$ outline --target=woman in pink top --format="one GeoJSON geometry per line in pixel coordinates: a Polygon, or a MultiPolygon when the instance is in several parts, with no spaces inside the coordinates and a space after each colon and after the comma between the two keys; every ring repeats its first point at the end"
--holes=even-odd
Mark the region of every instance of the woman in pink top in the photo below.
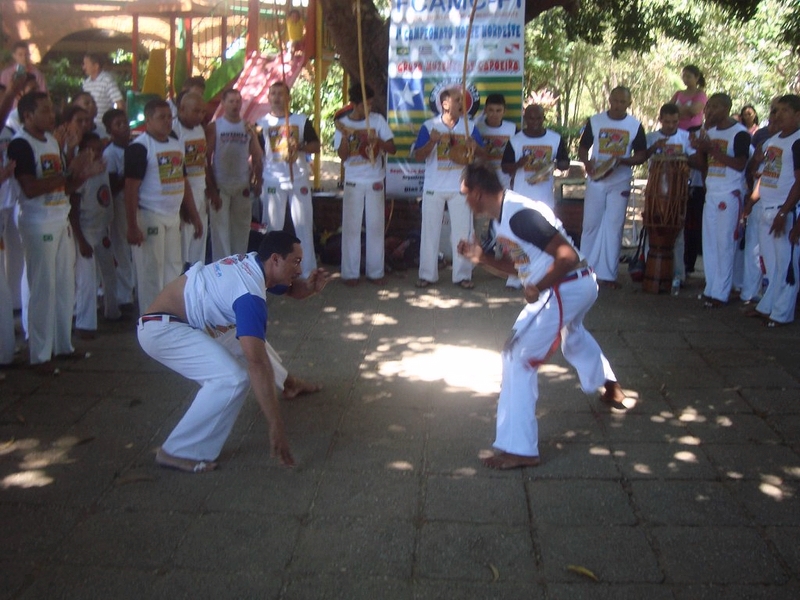
{"type": "Polygon", "coordinates": [[[701,71],[695,65],[686,65],[682,71],[682,79],[687,89],[676,92],[670,101],[679,107],[679,128],[685,130],[701,126],[703,121],[703,111],[708,98],[703,90],[705,86],[705,80],[701,71]]]}
{"type": "Polygon", "coordinates": [[[746,104],[741,110],[739,114],[739,122],[746,127],[748,131],[752,136],[759,128],[759,120],[757,112],[752,104],[746,104]]]}

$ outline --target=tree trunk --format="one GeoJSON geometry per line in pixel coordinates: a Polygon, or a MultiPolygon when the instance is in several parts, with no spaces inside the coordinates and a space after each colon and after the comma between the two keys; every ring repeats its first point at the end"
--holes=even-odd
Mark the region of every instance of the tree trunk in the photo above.
{"type": "MultiPolygon", "coordinates": [[[[386,115],[386,94],[388,79],[389,24],[383,20],[371,0],[361,0],[362,20],[363,64],[366,83],[375,91],[373,110],[386,115]]],[[[341,65],[348,75],[352,83],[360,83],[358,45],[355,3],[351,0],[320,0],[326,27],[334,46],[338,52],[341,65]]]]}

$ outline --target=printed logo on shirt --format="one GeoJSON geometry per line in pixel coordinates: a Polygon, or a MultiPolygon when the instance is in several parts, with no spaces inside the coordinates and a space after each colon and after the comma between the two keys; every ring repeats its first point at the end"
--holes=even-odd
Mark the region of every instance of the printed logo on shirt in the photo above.
{"type": "Polygon", "coordinates": [[[515,267],[519,268],[520,265],[525,265],[530,263],[530,258],[524,251],[521,246],[514,241],[508,238],[502,236],[498,236],[497,243],[500,247],[504,255],[508,256],[512,261],[515,267]]]}
{"type": "Polygon", "coordinates": [[[103,184],[98,188],[96,197],[98,202],[102,207],[106,207],[110,206],[111,202],[111,193],[110,188],[107,184],[103,184]]]}
{"type": "Polygon", "coordinates": [[[630,134],[627,130],[607,128],[602,128],[598,136],[599,146],[599,153],[602,154],[617,157],[624,157],[627,152],[628,146],[630,142],[630,134]]]}
{"type": "Polygon", "coordinates": [[[285,123],[280,125],[269,127],[267,131],[267,135],[270,147],[273,153],[288,153],[288,139],[290,138],[299,143],[299,128],[295,125],[289,125],[288,129],[285,123]]]}
{"type": "Polygon", "coordinates": [[[463,169],[462,165],[452,162],[450,158],[450,153],[453,148],[457,146],[462,146],[466,145],[466,137],[463,135],[459,135],[451,133],[444,133],[436,147],[438,163],[438,170],[458,170],[463,169]]]}
{"type": "Polygon", "coordinates": [[[42,154],[40,157],[40,161],[42,173],[42,178],[46,178],[52,176],[59,175],[63,172],[63,168],[60,155],[58,154],[42,154]]]}
{"type": "Polygon", "coordinates": [[[683,145],[679,144],[666,144],[663,150],[663,154],[667,156],[679,156],[684,154],[684,150],[683,145]]]}
{"type": "Polygon", "coordinates": [[[206,157],[206,139],[196,139],[194,140],[186,140],[185,145],[185,163],[187,175],[192,176],[197,176],[204,175],[205,171],[206,157]]]}
{"type": "Polygon", "coordinates": [[[276,194],[277,192],[277,188],[275,187],[268,187],[267,189],[267,193],[270,194],[276,194]]]}
{"type": "Polygon", "coordinates": [[[180,151],[163,151],[156,154],[159,173],[159,178],[162,185],[176,184],[182,181],[184,176],[183,170],[184,166],[183,156],[180,151]]]}
{"type": "Polygon", "coordinates": [[[157,227],[148,227],[147,230],[147,235],[149,236],[153,236],[158,235],[159,228],[157,227]]]}
{"type": "Polygon", "coordinates": [[[51,242],[55,239],[54,238],[52,234],[44,234],[42,240],[43,238],[43,242],[51,242]]]}
{"type": "Polygon", "coordinates": [[[490,161],[497,162],[501,160],[507,143],[511,136],[503,135],[491,135],[485,134],[482,135],[486,149],[488,153],[490,161]]]}
{"type": "MultiPolygon", "coordinates": [[[[710,152],[708,155],[708,168],[707,177],[724,177],[726,173],[726,166],[722,163],[713,157],[710,152]]],[[[711,140],[712,144],[717,148],[722,155],[728,155],[728,141],[724,139],[720,139],[716,138],[711,140]]]]}
{"type": "Polygon", "coordinates": [[[777,188],[778,182],[782,167],[782,160],[783,148],[772,146],[768,146],[765,150],[765,156],[761,180],[761,186],[772,188],[777,188]]]}
{"type": "Polygon", "coordinates": [[[524,168],[525,172],[534,172],[539,170],[553,162],[552,148],[551,146],[535,145],[527,145],[523,147],[522,153],[523,157],[530,157],[524,168]]]}

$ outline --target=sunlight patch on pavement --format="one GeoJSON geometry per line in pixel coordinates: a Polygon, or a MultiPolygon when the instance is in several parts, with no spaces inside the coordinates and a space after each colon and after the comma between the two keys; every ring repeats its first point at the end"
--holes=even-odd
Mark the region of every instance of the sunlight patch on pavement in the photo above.
{"type": "Polygon", "coordinates": [[[430,382],[442,381],[452,388],[469,389],[479,393],[491,394],[499,392],[501,369],[499,353],[484,349],[449,345],[417,344],[407,346],[416,353],[399,359],[379,363],[378,372],[383,377],[399,377],[430,382]]]}

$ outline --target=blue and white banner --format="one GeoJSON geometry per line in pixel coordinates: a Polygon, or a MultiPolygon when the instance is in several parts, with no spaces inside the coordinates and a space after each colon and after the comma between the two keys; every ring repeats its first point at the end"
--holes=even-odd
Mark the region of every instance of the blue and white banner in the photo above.
{"type": "MultiPolygon", "coordinates": [[[[411,160],[409,152],[422,123],[440,112],[439,94],[443,89],[461,85],[462,81],[467,34],[472,4],[471,0],[393,0],[391,13],[389,57],[389,83],[387,93],[387,119],[395,137],[398,153],[389,159],[387,167],[387,197],[416,197],[421,195],[424,176],[424,164],[411,160]]],[[[467,61],[467,89],[465,109],[472,117],[478,112],[486,95],[500,92],[506,99],[506,119],[519,124],[522,110],[522,80],[524,65],[524,3],[520,0],[472,0],[478,2],[470,39],[467,61]]]]}

